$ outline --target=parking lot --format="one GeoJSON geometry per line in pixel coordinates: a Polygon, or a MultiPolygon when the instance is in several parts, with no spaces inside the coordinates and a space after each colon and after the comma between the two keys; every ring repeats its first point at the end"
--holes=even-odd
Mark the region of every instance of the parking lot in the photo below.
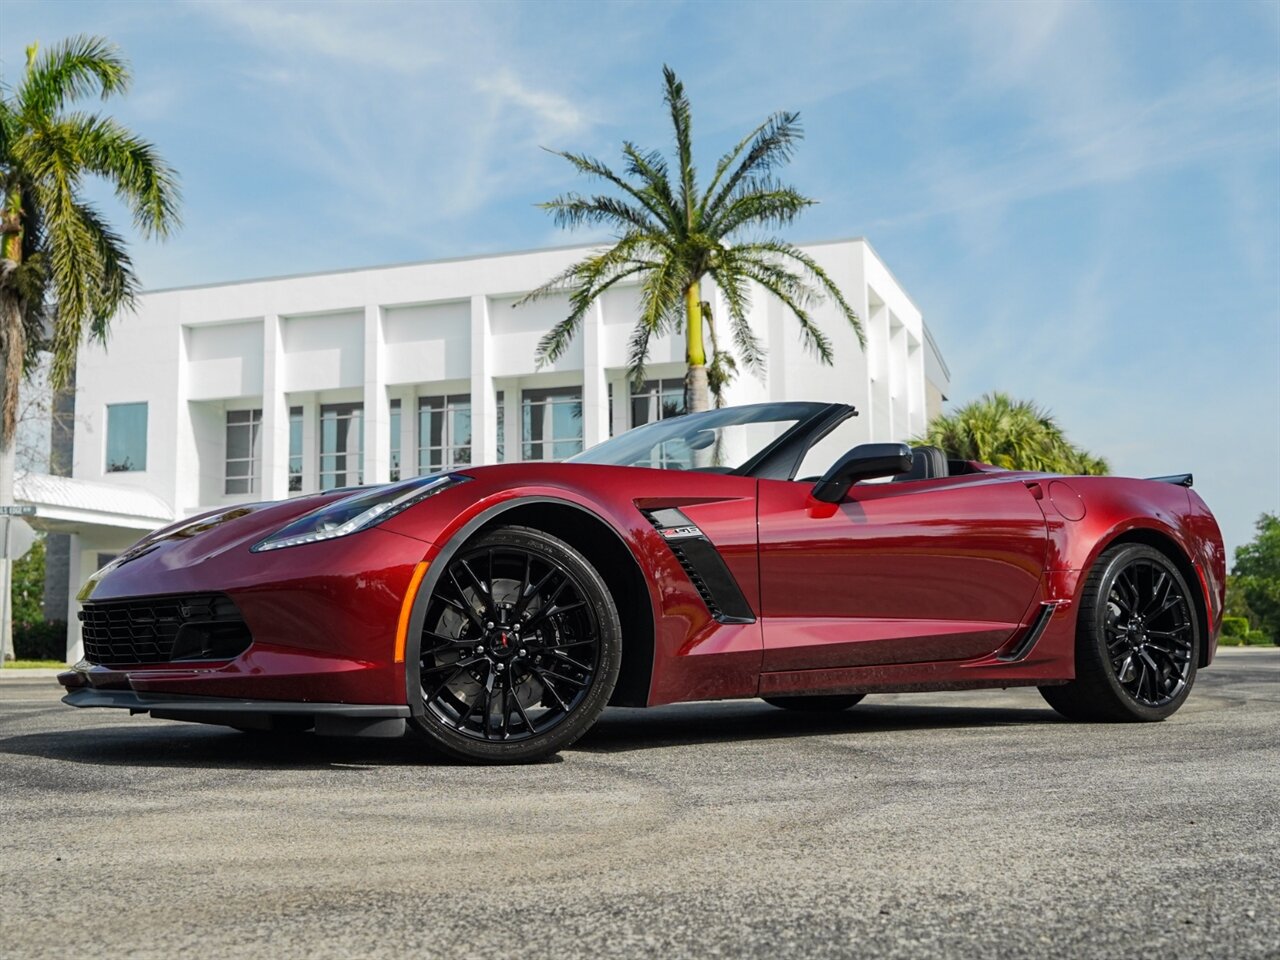
{"type": "Polygon", "coordinates": [[[1199,678],[1188,705],[1166,724],[1082,727],[1059,721],[1033,690],[871,697],[847,714],[825,717],[788,714],[756,701],[608,711],[596,729],[554,762],[520,768],[469,768],[426,759],[411,742],[277,738],[63,707],[51,679],[0,680],[0,950],[8,957],[69,956],[475,957],[678,956],[1209,956],[1229,958],[1280,956],[1280,649],[1228,649],[1199,678]]]}

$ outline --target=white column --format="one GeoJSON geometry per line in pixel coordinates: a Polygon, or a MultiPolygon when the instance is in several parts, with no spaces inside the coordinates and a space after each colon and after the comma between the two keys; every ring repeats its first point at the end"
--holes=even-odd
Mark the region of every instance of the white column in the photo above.
{"type": "Polygon", "coordinates": [[[263,380],[261,443],[261,497],[265,500],[283,499],[288,496],[289,412],[285,386],[285,356],[283,346],[281,318],[276,314],[266,314],[263,323],[263,380]]]}
{"type": "MultiPolygon", "coordinates": [[[[472,458],[475,464],[491,464],[496,462],[496,404],[494,394],[490,315],[488,298],[482,295],[471,297],[471,338],[470,342],[471,378],[472,458]]],[[[506,443],[510,444],[511,422],[506,423],[506,443]]]]}
{"type": "Polygon", "coordinates": [[[389,418],[389,401],[385,380],[385,343],[382,330],[381,307],[371,304],[365,306],[364,337],[364,389],[363,412],[364,445],[363,454],[363,482],[367,484],[388,482],[390,449],[389,418]]]}
{"type": "Polygon", "coordinates": [[[319,458],[320,454],[319,421],[319,405],[315,393],[309,393],[299,398],[303,413],[302,446],[303,469],[302,474],[302,493],[313,493],[319,491],[319,458]]]}
{"type": "Polygon", "coordinates": [[[68,596],[66,653],[67,663],[76,663],[84,656],[81,628],[78,615],[80,606],[77,595],[85,579],[80,536],[74,533],[69,536],[68,559],[69,574],[68,583],[68,596]]]}
{"type": "Polygon", "coordinates": [[[631,391],[629,375],[624,372],[616,375],[612,378],[613,390],[613,401],[610,413],[614,436],[619,435],[627,431],[630,427],[630,399],[631,391]]]}
{"type": "Polygon", "coordinates": [[[603,358],[603,310],[601,301],[597,299],[587,311],[582,320],[583,354],[583,390],[582,399],[584,448],[589,448],[607,439],[609,435],[608,395],[603,358]]]}

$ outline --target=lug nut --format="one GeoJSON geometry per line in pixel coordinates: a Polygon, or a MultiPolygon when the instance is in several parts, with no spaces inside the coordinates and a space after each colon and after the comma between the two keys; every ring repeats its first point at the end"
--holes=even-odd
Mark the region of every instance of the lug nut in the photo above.
{"type": "Polygon", "coordinates": [[[502,672],[504,669],[504,664],[498,662],[495,667],[497,672],[502,672]]]}
{"type": "Polygon", "coordinates": [[[495,624],[491,621],[490,621],[486,623],[486,629],[490,630],[494,629],[495,624]]]}
{"type": "Polygon", "coordinates": [[[526,650],[522,648],[518,650],[518,656],[522,657],[526,655],[526,650]]]}
{"type": "Polygon", "coordinates": [[[485,650],[484,644],[479,644],[475,649],[477,654],[483,654],[485,650]]]}

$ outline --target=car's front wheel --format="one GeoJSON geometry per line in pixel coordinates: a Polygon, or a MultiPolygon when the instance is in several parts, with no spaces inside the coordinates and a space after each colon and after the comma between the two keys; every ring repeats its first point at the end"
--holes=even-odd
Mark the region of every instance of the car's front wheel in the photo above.
{"type": "Polygon", "coordinates": [[[1173,714],[1185,701],[1194,682],[1201,643],[1199,622],[1188,583],[1167,555],[1149,546],[1131,543],[1114,546],[1103,553],[1088,574],[1079,607],[1076,646],[1076,679],[1064,685],[1040,687],[1043,697],[1055,710],[1071,720],[1116,722],[1159,721],[1173,714]]]}
{"type": "Polygon", "coordinates": [[[412,728],[449,755],[474,762],[528,762],[551,755],[575,741],[595,723],[613,691],[621,660],[621,630],[617,609],[601,576],[581,554],[564,541],[538,530],[510,525],[487,532],[457,551],[437,580],[426,607],[420,659],[422,714],[411,719],[412,728]]]}

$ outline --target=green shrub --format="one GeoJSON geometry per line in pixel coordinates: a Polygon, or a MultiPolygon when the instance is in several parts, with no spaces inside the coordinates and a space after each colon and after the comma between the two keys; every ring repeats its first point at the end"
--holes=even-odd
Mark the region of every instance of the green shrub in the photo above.
{"type": "Polygon", "coordinates": [[[66,661],[67,622],[60,620],[13,622],[13,641],[15,655],[17,659],[66,661]]]}
{"type": "Polygon", "coordinates": [[[1227,616],[1223,618],[1221,634],[1223,638],[1236,638],[1242,640],[1250,633],[1250,624],[1247,618],[1239,616],[1227,616]]]}
{"type": "Polygon", "coordinates": [[[1250,630],[1244,639],[1244,643],[1249,646],[1266,646],[1275,645],[1273,639],[1268,634],[1261,630],[1250,630]]]}
{"type": "Polygon", "coordinates": [[[1246,644],[1244,637],[1238,636],[1231,636],[1224,632],[1219,635],[1218,645],[1226,647],[1242,646],[1246,644]]]}

